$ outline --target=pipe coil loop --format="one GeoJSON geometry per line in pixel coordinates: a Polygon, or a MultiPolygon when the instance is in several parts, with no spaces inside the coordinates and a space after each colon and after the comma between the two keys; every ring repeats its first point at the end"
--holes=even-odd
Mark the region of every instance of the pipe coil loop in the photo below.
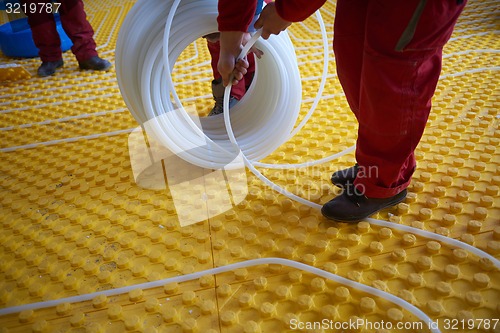
{"type": "MultiPolygon", "coordinates": [[[[186,0],[180,1],[140,0],[130,11],[121,28],[116,49],[116,69],[119,86],[125,101],[135,119],[142,125],[147,124],[148,136],[152,133],[160,143],[190,163],[205,168],[217,169],[227,167],[239,152],[230,143],[224,124],[223,115],[196,119],[175,105],[182,105],[172,83],[171,72],[177,59],[186,47],[201,36],[217,31],[217,2],[212,0],[186,0]],[[167,18],[164,13],[170,13],[167,18]]],[[[256,44],[266,55],[257,62],[256,75],[248,91],[239,103],[231,109],[230,117],[232,126],[241,151],[248,159],[258,161],[267,156],[288,140],[300,111],[302,94],[301,81],[293,45],[286,32],[266,40],[259,39],[256,44]]]]}

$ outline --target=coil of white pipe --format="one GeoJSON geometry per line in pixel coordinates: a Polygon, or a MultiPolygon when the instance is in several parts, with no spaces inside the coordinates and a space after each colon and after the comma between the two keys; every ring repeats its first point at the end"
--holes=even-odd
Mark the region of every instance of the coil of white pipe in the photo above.
{"type": "MultiPolygon", "coordinates": [[[[351,151],[354,147],[321,160],[295,165],[272,165],[259,163],[257,155],[265,155],[274,149],[258,151],[258,146],[251,139],[267,143],[266,137],[259,137],[262,133],[270,135],[284,128],[278,141],[280,145],[289,133],[296,119],[298,110],[290,114],[287,108],[266,110],[266,113],[281,110],[282,114],[268,119],[266,114],[259,114],[269,123],[259,123],[267,128],[263,133],[259,127],[259,135],[252,137],[247,131],[252,129],[246,126],[253,119],[252,112],[260,112],[259,108],[250,109],[254,103],[259,104],[263,100],[273,101],[267,107],[277,106],[279,101],[272,93],[275,85],[279,85],[279,91],[291,98],[300,96],[299,90],[286,90],[280,81],[293,77],[298,83],[295,56],[288,58],[288,64],[295,64],[292,68],[284,68],[294,74],[285,73],[282,67],[279,72],[280,76],[272,77],[272,84],[258,80],[264,76],[264,65],[279,66],[283,64],[273,62],[269,58],[284,57],[293,53],[293,47],[287,35],[273,36],[268,43],[259,40],[256,45],[268,53],[264,61],[259,61],[259,71],[249,92],[239,104],[229,113],[204,119],[203,130],[184,112],[173,113],[173,105],[169,97],[171,93],[179,106],[180,102],[170,77],[170,72],[177,58],[185,47],[201,36],[216,30],[215,18],[217,14],[216,0],[175,0],[171,1],[155,0],[139,0],[129,14],[124,22],[118,39],[116,51],[116,67],[118,82],[124,98],[132,113],[139,123],[143,124],[151,120],[160,123],[151,127],[154,135],[166,145],[176,151],[198,144],[196,140],[205,140],[211,143],[206,150],[194,150],[202,154],[181,157],[191,160],[193,164],[211,167],[225,167],[228,159],[234,158],[242,150],[245,163],[252,172],[269,186],[277,191],[313,208],[321,208],[318,204],[293,195],[265,178],[254,166],[284,168],[312,165],[339,157],[351,151]],[[295,119],[287,123],[273,123],[277,119],[286,121],[291,118],[295,119]],[[204,131],[210,133],[208,137],[215,137],[213,141],[205,136],[204,131]],[[266,87],[261,91],[255,91],[261,85],[266,87]],[[161,47],[165,50],[162,63],[161,47]],[[166,112],[174,116],[163,117],[166,112]],[[161,66],[166,62],[170,66],[161,66]],[[168,37],[173,33],[175,38],[168,37]]],[[[500,263],[497,259],[481,250],[459,241],[430,232],[406,226],[373,219],[369,219],[370,223],[413,233],[465,249],[472,252],[479,257],[488,259],[499,269],[500,263]]],[[[323,32],[323,43],[326,35],[321,19],[319,19],[323,32]]],[[[286,89],[300,89],[300,85],[291,87],[286,89]]],[[[301,101],[295,99],[293,105],[301,101]]]]}
{"type": "MultiPolygon", "coordinates": [[[[195,119],[182,110],[176,110],[175,105],[182,105],[171,82],[171,72],[179,55],[191,43],[202,36],[217,31],[217,2],[212,0],[185,0],[181,1],[139,0],[123,23],[117,43],[116,54],[116,69],[119,86],[125,101],[135,119],[142,125],[147,123],[150,131],[160,143],[187,161],[198,166],[208,168],[226,168],[236,154],[227,136],[222,115],[195,119]]],[[[240,147],[245,155],[252,160],[259,160],[269,155],[288,139],[299,114],[301,105],[301,83],[294,48],[287,34],[272,37],[267,41],[261,40],[257,41],[257,47],[263,50],[266,56],[257,62],[257,72],[250,88],[241,101],[231,111],[231,122],[240,147]]]]}
{"type": "MultiPolygon", "coordinates": [[[[273,151],[304,125],[305,120],[292,132],[300,107],[301,90],[294,49],[286,33],[271,37],[268,42],[260,40],[255,44],[267,54],[258,64],[257,73],[250,89],[240,103],[228,113],[228,98],[225,99],[225,114],[203,119],[200,127],[186,112],[176,112],[170,96],[174,98],[176,105],[181,105],[171,78],[171,71],[177,58],[188,45],[199,37],[217,30],[215,18],[217,14],[216,0],[176,0],[172,1],[152,0],[139,0],[123,24],[117,44],[116,55],[116,67],[119,86],[129,109],[140,124],[150,123],[150,127],[156,139],[190,163],[207,168],[224,168],[241,149],[246,166],[260,179],[277,191],[314,208],[321,206],[293,195],[270,181],[259,173],[254,166],[285,168],[294,166],[274,166],[257,162],[273,151]],[[195,154],[181,154],[204,140],[210,143],[206,150],[197,149],[195,154]],[[138,67],[126,67],[133,63],[138,67]],[[136,45],[135,49],[126,46],[136,45]]],[[[495,266],[499,267],[498,260],[481,250],[455,240],[426,231],[369,218],[370,223],[410,232],[468,250],[481,257],[491,260],[495,266]]],[[[400,299],[391,295],[382,295],[387,299],[409,310],[422,319],[428,317],[409,307],[400,299]]],[[[350,148],[323,160],[305,163],[297,166],[309,166],[337,158],[354,149],[350,148]]],[[[317,102],[317,98],[306,118],[308,120],[317,102]]],[[[325,74],[319,91],[323,90],[325,74]]]]}

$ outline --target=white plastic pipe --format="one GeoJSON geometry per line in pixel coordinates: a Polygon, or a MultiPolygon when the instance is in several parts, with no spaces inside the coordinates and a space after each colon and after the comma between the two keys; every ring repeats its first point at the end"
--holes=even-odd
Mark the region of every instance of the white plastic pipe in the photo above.
{"type": "MultiPolygon", "coordinates": [[[[414,234],[446,243],[452,246],[456,246],[472,252],[479,257],[490,260],[497,269],[500,269],[500,261],[491,255],[479,249],[461,241],[424,230],[415,228],[408,226],[370,218],[365,219],[372,224],[376,225],[401,230],[399,231],[409,232],[414,234]]],[[[297,196],[276,184],[271,181],[263,175],[253,166],[258,164],[250,160],[243,154],[242,157],[245,164],[259,179],[278,192],[298,202],[316,209],[321,209],[322,206],[313,202],[297,196]]],[[[231,91],[231,85],[228,85],[225,90],[224,99],[224,119],[229,138],[235,149],[240,151],[239,144],[233,132],[233,125],[229,116],[229,98],[231,91]]],[[[241,52],[239,58],[245,56],[255,41],[253,37],[252,39],[241,52]]],[[[314,161],[295,165],[296,167],[301,166],[308,166],[313,165],[314,161]]],[[[347,151],[355,147],[351,147],[345,151],[335,156],[342,156],[347,151]]],[[[279,168],[285,168],[291,165],[280,165],[279,168]]],[[[267,167],[270,164],[259,164],[267,167]]]]}
{"type": "MultiPolygon", "coordinates": [[[[140,124],[151,122],[155,137],[162,140],[162,144],[174,151],[187,151],[181,157],[196,165],[212,168],[225,166],[230,158],[241,151],[246,165],[257,177],[276,190],[291,198],[314,208],[321,208],[317,204],[291,194],[264,177],[254,166],[258,160],[268,155],[304,126],[317,104],[324,86],[327,68],[327,49],[326,34],[321,18],[320,23],[323,30],[325,61],[320,89],[312,106],[304,120],[292,131],[300,109],[301,88],[293,46],[286,33],[271,37],[268,41],[254,40],[266,55],[258,64],[256,75],[251,87],[241,102],[229,112],[228,103],[230,86],[226,91],[224,104],[225,110],[224,115],[203,119],[201,128],[186,112],[176,112],[171,97],[177,105],[181,105],[171,78],[171,71],[179,55],[192,42],[202,36],[217,31],[215,18],[217,14],[216,0],[177,0],[173,1],[159,0],[139,0],[129,13],[122,26],[116,48],[116,68],[118,83],[124,99],[132,114],[140,124]],[[190,147],[197,144],[201,136],[213,143],[207,151],[196,150],[194,155],[188,153],[190,147]]],[[[277,258],[262,258],[233,264],[204,271],[139,285],[68,298],[13,307],[0,310],[0,315],[53,306],[65,302],[77,302],[89,300],[99,295],[115,295],[139,288],[145,289],[171,283],[188,281],[209,274],[214,274],[251,266],[266,264],[279,264],[306,271],[385,299],[411,312],[427,324],[432,320],[423,312],[409,303],[391,294],[298,262],[277,258]]],[[[368,218],[370,223],[413,233],[469,250],[480,257],[487,258],[499,269],[499,261],[480,250],[456,240],[415,228],[368,218]]],[[[307,166],[327,161],[329,158],[292,166],[307,166]]],[[[330,160],[352,151],[352,148],[332,156],[330,160]]],[[[283,168],[291,166],[261,164],[260,166],[283,168]]],[[[440,332],[435,328],[431,328],[431,332],[440,332]]]]}
{"type": "Polygon", "coordinates": [[[359,283],[312,266],[291,260],[280,258],[259,258],[236,263],[193,273],[141,284],[109,290],[55,300],[29,304],[2,309],[0,309],[0,316],[28,310],[32,310],[56,306],[63,303],[73,303],[87,301],[91,300],[100,295],[111,296],[127,293],[133,290],[140,289],[149,289],[175,283],[180,283],[200,278],[209,275],[214,275],[239,269],[257,266],[261,265],[276,264],[285,266],[308,272],[332,281],[357,289],[377,297],[381,297],[393,303],[410,312],[423,321],[425,325],[429,325],[431,332],[436,333],[440,332],[436,325],[426,314],[416,307],[404,300],[382,290],[359,283]]]}
{"type": "MultiPolygon", "coordinates": [[[[186,47],[201,36],[217,31],[217,1],[195,0],[178,1],[138,1],[137,10],[132,9],[133,15],[129,14],[123,23],[117,43],[116,68],[120,89],[131,112],[140,124],[151,123],[157,138],[160,143],[174,152],[181,152],[180,156],[190,163],[207,168],[223,168],[235,157],[235,152],[227,137],[222,116],[200,118],[200,125],[185,112],[177,112],[175,105],[181,105],[172,81],[171,72],[178,57],[186,47]],[[194,146],[202,146],[197,140],[208,142],[204,148],[189,149],[194,146]]],[[[257,45],[266,55],[258,64],[256,76],[249,90],[241,102],[231,110],[231,119],[241,148],[247,156],[253,160],[259,160],[267,156],[288,140],[300,111],[301,101],[301,83],[294,48],[286,33],[264,41],[260,40],[257,45]]]]}

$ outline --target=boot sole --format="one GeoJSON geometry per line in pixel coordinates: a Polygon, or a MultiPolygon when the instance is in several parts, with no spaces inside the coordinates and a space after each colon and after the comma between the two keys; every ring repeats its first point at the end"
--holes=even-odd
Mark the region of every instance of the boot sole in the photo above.
{"type": "Polygon", "coordinates": [[[111,69],[112,65],[111,63],[110,65],[100,68],[94,68],[86,66],[79,66],[79,69],[85,71],[91,70],[94,71],[107,71],[111,69]]]}

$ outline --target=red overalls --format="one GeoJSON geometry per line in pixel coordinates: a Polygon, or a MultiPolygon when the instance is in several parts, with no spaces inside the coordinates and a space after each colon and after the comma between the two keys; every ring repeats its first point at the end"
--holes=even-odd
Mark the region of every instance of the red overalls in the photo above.
{"type": "Polygon", "coordinates": [[[367,197],[382,198],[393,196],[400,192],[408,186],[416,166],[414,151],[422,136],[431,108],[431,101],[441,72],[442,48],[450,37],[456,21],[465,4],[458,5],[456,0],[431,0],[426,3],[418,18],[418,6],[422,4],[421,0],[338,0],[335,18],[333,43],[338,75],[351,109],[359,122],[356,159],[361,168],[354,183],[367,197]],[[411,22],[417,22],[411,37],[411,22]],[[406,43],[401,43],[407,34],[406,43]]]}
{"type": "MultiPolygon", "coordinates": [[[[94,32],[89,22],[87,21],[82,0],[62,0],[59,9],[61,23],[64,30],[73,43],[71,49],[78,61],[81,62],[97,55],[95,42],[93,38],[94,32]]],[[[53,14],[38,10],[34,14],[27,10],[28,22],[31,28],[34,42],[39,51],[39,56],[43,62],[56,61],[62,59],[61,42],[56,29],[56,25],[53,14]]],[[[22,0],[22,3],[27,4],[27,9],[30,9],[30,3],[48,3],[51,1],[41,0],[22,0]]]]}
{"type": "MultiPolygon", "coordinates": [[[[338,76],[350,106],[359,123],[356,153],[356,159],[360,167],[355,184],[368,198],[384,198],[394,196],[408,186],[416,165],[414,151],[422,136],[431,107],[431,101],[441,72],[442,48],[449,38],[457,19],[465,4],[456,0],[337,0],[334,29],[334,47],[338,76]]],[[[219,0],[219,31],[242,30],[242,23],[250,20],[255,0],[219,0]]],[[[276,0],[276,9],[283,19],[293,22],[304,20],[323,4],[325,0],[276,0]]]]}

